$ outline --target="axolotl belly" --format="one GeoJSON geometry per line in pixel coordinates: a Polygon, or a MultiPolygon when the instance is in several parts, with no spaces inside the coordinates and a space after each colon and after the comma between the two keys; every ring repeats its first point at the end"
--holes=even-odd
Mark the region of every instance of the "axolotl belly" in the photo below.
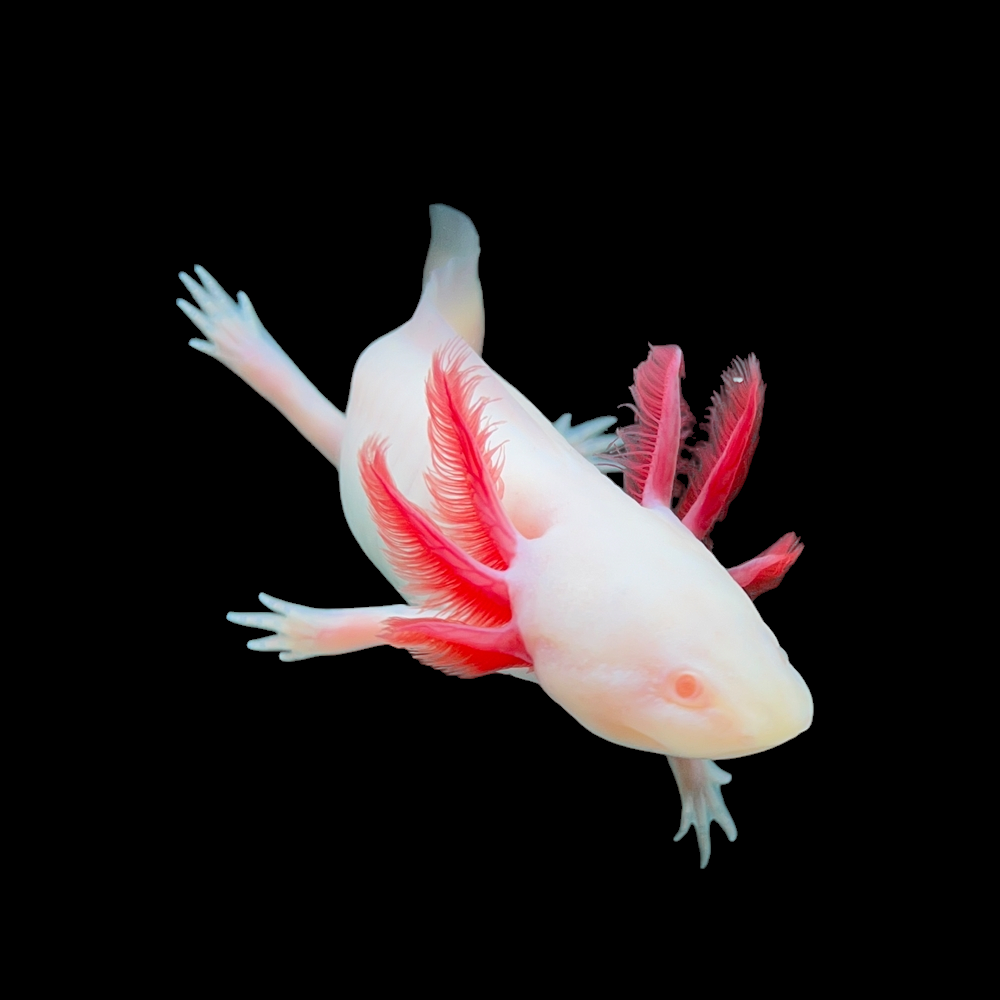
{"type": "Polygon", "coordinates": [[[242,291],[234,303],[203,268],[195,269],[203,284],[180,275],[201,310],[177,302],[208,339],[189,343],[223,362],[278,408],[339,469],[341,499],[349,527],[366,554],[407,601],[387,607],[317,610],[261,596],[270,613],[230,613],[229,620],[276,633],[248,643],[251,649],[276,651],[287,661],[387,644],[408,650],[424,664],[465,678],[500,672],[531,679],[585,727],[610,742],[667,756],[683,797],[680,836],[694,824],[704,868],[710,853],[709,824],[716,819],[732,841],[737,834],[719,790],[731,778],[712,761],[757,753],[789,740],[810,726],[813,708],[809,690],[758,613],[752,598],[778,584],[803,547],[791,532],[743,566],[725,570],[704,542],[740,488],[757,440],[764,388],[756,358],[733,362],[710,411],[707,439],[685,452],[694,422],[679,389],[684,365],[678,347],[656,347],[635,373],[635,422],[615,437],[599,434],[615,421],[607,417],[573,429],[563,417],[556,425],[481,360],[484,320],[478,273],[479,238],[469,218],[445,206],[434,206],[423,294],[411,320],[368,346],[355,366],[345,415],[323,398],[264,329],[242,291]],[[613,468],[625,473],[624,491],[604,474],[613,468]]]}

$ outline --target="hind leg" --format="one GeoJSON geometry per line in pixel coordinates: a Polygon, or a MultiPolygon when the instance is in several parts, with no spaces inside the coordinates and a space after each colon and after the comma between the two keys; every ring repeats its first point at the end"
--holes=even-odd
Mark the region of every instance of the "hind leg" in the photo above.
{"type": "Polygon", "coordinates": [[[176,303],[207,339],[192,338],[190,346],[219,360],[273,405],[333,464],[338,467],[343,434],[346,421],[344,414],[325,398],[297,367],[260,322],[248,297],[241,290],[235,303],[209,273],[197,265],[195,271],[202,285],[183,272],[178,276],[200,309],[179,298],[176,303]]]}
{"type": "Polygon", "coordinates": [[[604,473],[617,472],[621,471],[617,464],[608,461],[605,457],[618,438],[615,434],[604,434],[618,419],[613,416],[605,416],[591,419],[575,426],[571,426],[572,415],[564,412],[557,420],[553,421],[553,426],[573,447],[579,453],[604,473]]]}

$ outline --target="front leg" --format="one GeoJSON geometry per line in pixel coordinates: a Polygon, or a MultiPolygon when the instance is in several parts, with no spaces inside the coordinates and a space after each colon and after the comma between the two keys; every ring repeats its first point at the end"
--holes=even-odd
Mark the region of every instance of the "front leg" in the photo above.
{"type": "Polygon", "coordinates": [[[206,270],[196,264],[195,271],[201,281],[200,285],[184,272],[178,276],[201,310],[180,298],[176,303],[207,339],[192,338],[189,342],[190,346],[217,359],[239,376],[280,411],[329,461],[338,467],[345,420],[344,414],[331,404],[301,372],[261,323],[248,297],[240,290],[235,303],[206,270]]]}
{"type": "Polygon", "coordinates": [[[681,839],[690,827],[694,826],[699,848],[701,869],[707,866],[711,852],[710,825],[713,820],[719,824],[731,842],[735,840],[737,835],[736,827],[722,798],[721,786],[731,781],[731,775],[720,768],[712,760],[668,757],[668,761],[678,786],[682,803],[682,811],[679,831],[674,838],[675,842],[681,839]]]}
{"type": "Polygon", "coordinates": [[[288,662],[320,656],[338,655],[387,644],[380,634],[389,619],[415,617],[422,613],[420,609],[404,605],[377,607],[337,609],[317,609],[281,601],[261,593],[258,598],[272,613],[227,613],[227,620],[240,625],[272,631],[274,635],[250,640],[247,644],[249,650],[279,652],[279,659],[288,662]]]}

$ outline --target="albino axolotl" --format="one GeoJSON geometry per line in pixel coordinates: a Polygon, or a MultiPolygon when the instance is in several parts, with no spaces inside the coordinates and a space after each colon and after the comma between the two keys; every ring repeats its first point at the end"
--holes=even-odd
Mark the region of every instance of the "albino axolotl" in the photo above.
{"type": "Polygon", "coordinates": [[[710,412],[707,440],[684,452],[694,422],[681,394],[682,354],[677,346],[654,347],[634,374],[635,422],[614,436],[604,434],[615,418],[601,418],[573,428],[566,414],[553,425],[521,393],[483,363],[484,309],[478,274],[479,235],[465,214],[435,204],[422,294],[412,319],[367,346],[355,365],[345,414],[337,409],[310,383],[264,328],[243,291],[235,303],[203,268],[194,268],[201,282],[179,275],[200,309],[181,299],[178,305],[206,337],[189,344],[221,361],[274,405],[339,471],[340,494],[347,523],[364,552],[407,601],[392,606],[320,610],[259,596],[271,613],[229,613],[229,621],[275,633],[248,643],[250,649],[277,651],[284,662],[389,644],[442,671],[470,679],[498,671],[532,680],[588,730],[614,743],[667,756],[683,801],[678,839],[694,825],[703,868],[709,859],[713,818],[732,841],[737,833],[720,791],[731,777],[713,761],[755,754],[788,741],[809,727],[814,713],[810,691],[757,611],[752,598],[777,584],[802,549],[791,532],[755,559],[727,571],[707,547],[708,534],[743,483],[758,435],[764,387],[756,357],[732,362],[710,412]],[[624,491],[604,475],[612,467],[625,473],[624,491]]]}

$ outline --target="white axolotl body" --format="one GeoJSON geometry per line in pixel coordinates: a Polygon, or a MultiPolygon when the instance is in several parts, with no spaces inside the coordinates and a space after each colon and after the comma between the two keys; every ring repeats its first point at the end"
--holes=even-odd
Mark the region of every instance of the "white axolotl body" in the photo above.
{"type": "Polygon", "coordinates": [[[355,365],[346,415],[320,396],[264,329],[243,292],[235,304],[201,267],[202,286],[181,275],[202,311],[177,300],[207,338],[191,345],[220,359],[283,412],[339,468],[341,498],[347,522],[363,550],[409,603],[380,608],[315,610],[260,596],[272,613],[229,614],[230,620],[276,633],[249,643],[252,649],[277,650],[284,661],[343,653],[386,643],[408,649],[423,662],[466,677],[502,671],[532,679],[588,730],[617,744],[667,755],[682,793],[682,834],[694,823],[704,866],[710,853],[709,824],[715,818],[732,840],[737,833],[718,790],[730,777],[711,761],[753,754],[785,742],[809,727],[813,712],[810,692],[748,597],[774,586],[802,549],[791,534],[745,566],[726,571],[701,540],[740,486],[755,440],[764,391],[755,359],[729,370],[727,388],[749,400],[715,399],[723,425],[711,459],[719,473],[695,472],[683,520],[671,508],[678,451],[692,427],[679,391],[680,351],[656,347],[636,376],[637,423],[615,443],[618,459],[599,455],[614,438],[596,436],[614,421],[606,417],[570,431],[565,417],[556,426],[480,359],[484,326],[476,231],[467,217],[445,206],[431,206],[432,236],[422,297],[411,320],[368,346],[355,365]],[[626,470],[626,493],[598,470],[616,462],[626,470]]]}

